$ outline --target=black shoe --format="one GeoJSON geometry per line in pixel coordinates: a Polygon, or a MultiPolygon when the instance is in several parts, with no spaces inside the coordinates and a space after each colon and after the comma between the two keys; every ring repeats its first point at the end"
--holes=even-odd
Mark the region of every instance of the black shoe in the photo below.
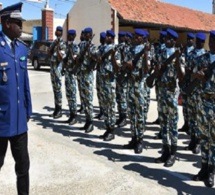
{"type": "Polygon", "coordinates": [[[209,165],[208,169],[208,173],[207,177],[204,181],[204,183],[206,187],[210,187],[210,188],[214,186],[214,174],[215,170],[213,165],[209,165]]]}
{"type": "Polygon", "coordinates": [[[93,126],[92,122],[86,126],[85,133],[89,133],[93,131],[94,130],[94,126],[93,126]]]}
{"type": "Polygon", "coordinates": [[[178,131],[182,132],[186,132],[189,136],[190,133],[189,128],[188,121],[185,121],[184,126],[183,124],[182,128],[178,129],[178,131]]]}
{"type": "Polygon", "coordinates": [[[116,121],[116,125],[119,127],[121,127],[126,126],[127,122],[126,124],[126,113],[122,113],[119,115],[119,119],[116,121]]]}
{"type": "Polygon", "coordinates": [[[84,113],[84,109],[82,104],[79,110],[76,111],[80,113],[84,113]]]}
{"type": "Polygon", "coordinates": [[[112,127],[108,127],[107,130],[107,134],[104,136],[103,140],[106,141],[110,141],[114,139],[115,137],[114,132],[114,128],[112,127]]]}
{"type": "Polygon", "coordinates": [[[106,130],[104,134],[99,136],[100,139],[104,139],[108,134],[108,130],[106,130]]]}
{"type": "Polygon", "coordinates": [[[160,124],[159,119],[158,117],[154,122],[150,123],[152,124],[159,125],[160,124]]]}
{"type": "Polygon", "coordinates": [[[142,139],[141,139],[137,141],[135,146],[134,151],[137,155],[138,154],[142,153],[143,147],[143,143],[142,139]]]}
{"type": "Polygon", "coordinates": [[[163,149],[161,157],[155,159],[155,163],[165,163],[167,160],[170,154],[170,146],[168,145],[163,145],[163,149]]]}
{"type": "Polygon", "coordinates": [[[125,145],[123,145],[123,148],[126,149],[134,149],[136,145],[137,141],[136,136],[133,136],[131,140],[130,142],[129,140],[129,143],[125,145]]]}
{"type": "Polygon", "coordinates": [[[200,170],[197,175],[194,175],[193,178],[194,181],[203,181],[207,178],[208,174],[207,169],[208,171],[208,164],[206,163],[202,163],[202,165],[200,166],[202,166],[200,170]]]}
{"type": "Polygon", "coordinates": [[[176,157],[174,156],[176,155],[170,155],[164,165],[166,167],[170,167],[174,165],[176,157]]]}
{"type": "Polygon", "coordinates": [[[153,138],[157,140],[158,139],[162,139],[162,134],[160,130],[159,133],[153,138]]]}
{"type": "Polygon", "coordinates": [[[171,156],[170,154],[167,160],[164,165],[166,167],[170,167],[174,165],[176,157],[177,146],[173,145],[171,147],[171,156]]]}
{"type": "Polygon", "coordinates": [[[194,155],[195,154],[199,154],[201,152],[201,148],[200,144],[196,144],[192,151],[194,155]]]}
{"type": "Polygon", "coordinates": [[[84,126],[79,128],[79,130],[86,130],[87,124],[87,120],[84,126]]]}
{"type": "Polygon", "coordinates": [[[99,118],[99,120],[104,120],[105,118],[104,114],[102,114],[99,118]]]}
{"type": "Polygon", "coordinates": [[[72,125],[76,123],[77,122],[75,118],[76,118],[76,114],[72,113],[70,113],[70,116],[68,120],[67,119],[67,123],[69,123],[69,125],[72,125]]]}
{"type": "Polygon", "coordinates": [[[56,108],[53,114],[53,118],[56,119],[62,117],[62,110],[61,106],[57,105],[56,104],[56,108]]]}
{"type": "Polygon", "coordinates": [[[191,137],[191,140],[188,146],[185,147],[185,150],[191,150],[192,151],[195,147],[196,144],[195,137],[193,134],[191,137]]]}

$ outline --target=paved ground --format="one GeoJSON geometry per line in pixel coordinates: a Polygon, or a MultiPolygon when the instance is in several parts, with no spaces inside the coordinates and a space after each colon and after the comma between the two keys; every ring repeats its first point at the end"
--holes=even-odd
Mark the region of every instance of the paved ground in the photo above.
{"type": "MultiPolygon", "coordinates": [[[[64,111],[63,119],[55,120],[47,116],[53,111],[53,96],[50,82],[49,69],[44,68],[40,71],[35,71],[29,66],[29,71],[33,105],[33,115],[29,125],[29,150],[31,161],[30,177],[31,179],[31,187],[30,191],[32,195],[64,195],[81,194],[79,195],[112,194],[128,195],[135,194],[140,195],[163,194],[168,195],[181,194],[210,195],[215,194],[215,189],[206,188],[202,182],[195,182],[191,180],[192,176],[198,172],[200,164],[200,159],[199,155],[193,155],[191,152],[182,150],[188,143],[188,137],[185,133],[180,133],[179,138],[178,158],[174,166],[170,168],[166,168],[161,164],[154,164],[154,158],[161,155],[161,141],[152,139],[158,131],[158,126],[147,125],[144,141],[144,149],[142,154],[138,155],[134,154],[132,150],[123,150],[122,145],[127,143],[130,139],[129,124],[124,128],[116,130],[116,139],[110,142],[104,142],[97,137],[104,133],[103,122],[99,121],[95,121],[95,130],[89,134],[85,134],[83,131],[76,129],[84,124],[84,115],[79,115],[77,124],[72,127],[62,122],[67,119],[68,111],[67,103],[64,95],[63,107],[64,111]]],[[[15,183],[14,162],[11,156],[10,150],[8,150],[4,165],[0,174],[0,195],[16,195],[16,190],[15,183]]],[[[155,94],[152,89],[150,109],[148,116],[148,121],[154,121],[157,117],[155,94]]],[[[94,97],[94,111],[98,114],[98,104],[95,92],[94,97]]],[[[181,127],[183,123],[182,112],[180,105],[179,108],[180,118],[178,126],[181,127]]]]}

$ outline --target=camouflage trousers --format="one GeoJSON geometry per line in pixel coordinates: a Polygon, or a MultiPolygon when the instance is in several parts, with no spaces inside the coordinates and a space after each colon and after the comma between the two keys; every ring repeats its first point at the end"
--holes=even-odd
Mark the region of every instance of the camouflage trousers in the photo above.
{"type": "Polygon", "coordinates": [[[144,82],[144,91],[143,89],[144,93],[143,96],[144,94],[144,102],[145,100],[144,105],[144,123],[146,123],[147,117],[148,112],[150,103],[150,89],[146,84],[146,82],[144,82]]]}
{"type": "Polygon", "coordinates": [[[101,74],[98,70],[96,73],[96,85],[97,95],[99,106],[102,112],[104,108],[104,99],[102,91],[103,90],[102,85],[102,81],[101,74]]]}
{"type": "Polygon", "coordinates": [[[93,71],[81,71],[80,74],[80,93],[83,99],[82,98],[85,113],[86,117],[87,120],[92,121],[93,121],[93,86],[94,78],[93,71]]]}
{"type": "Polygon", "coordinates": [[[134,136],[136,135],[137,137],[142,139],[144,134],[145,127],[144,122],[144,87],[143,89],[144,84],[143,80],[139,81],[135,81],[131,79],[129,79],[128,82],[128,114],[131,124],[131,130],[132,136],[134,136]]]}
{"type": "Polygon", "coordinates": [[[158,106],[159,119],[161,128],[162,135],[162,139],[163,145],[172,145],[177,146],[178,136],[178,131],[177,127],[178,119],[178,110],[177,105],[178,107],[178,101],[176,93],[168,91],[166,88],[163,88],[158,90],[159,91],[158,106]]]}
{"type": "Polygon", "coordinates": [[[127,83],[127,79],[125,79],[122,83],[116,82],[116,99],[118,111],[120,114],[125,113],[127,113],[127,88],[128,84],[127,83]]]}
{"type": "Polygon", "coordinates": [[[62,106],[62,88],[61,90],[62,84],[62,77],[61,73],[62,67],[62,63],[58,64],[55,62],[51,62],[50,71],[51,81],[54,94],[54,100],[56,105],[62,106]]]}
{"type": "Polygon", "coordinates": [[[66,97],[68,102],[70,113],[72,113],[76,114],[77,110],[77,106],[76,91],[76,76],[66,69],[65,74],[65,83],[66,93],[66,97]]]}
{"type": "Polygon", "coordinates": [[[193,96],[188,96],[187,99],[187,108],[188,116],[187,120],[188,118],[188,123],[189,129],[191,136],[196,136],[194,137],[198,138],[198,133],[199,129],[198,131],[197,118],[197,105],[200,97],[197,95],[191,95],[193,96]]]}
{"type": "Polygon", "coordinates": [[[186,94],[182,93],[181,92],[182,96],[182,101],[183,113],[184,121],[187,121],[188,119],[188,98],[189,98],[186,94]]]}
{"type": "Polygon", "coordinates": [[[104,110],[103,109],[104,113],[105,120],[104,120],[106,127],[114,127],[116,122],[116,115],[115,111],[116,99],[116,81],[114,77],[113,76],[111,77],[103,76],[101,77],[102,85],[102,94],[104,102],[103,106],[104,110]]]}
{"type": "Polygon", "coordinates": [[[199,128],[200,141],[201,147],[201,151],[202,163],[207,163],[210,165],[211,165],[215,166],[215,122],[214,118],[215,114],[215,101],[207,101],[203,99],[202,101],[199,101],[197,112],[197,120],[199,128]]]}
{"type": "Polygon", "coordinates": [[[79,91],[80,101],[81,105],[83,105],[83,96],[81,88],[81,80],[80,71],[77,75],[78,91],[79,91]]]}

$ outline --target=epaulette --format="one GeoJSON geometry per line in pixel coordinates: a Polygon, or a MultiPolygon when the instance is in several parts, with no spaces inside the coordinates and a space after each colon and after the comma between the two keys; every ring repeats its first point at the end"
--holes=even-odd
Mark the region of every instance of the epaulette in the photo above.
{"type": "Polygon", "coordinates": [[[23,44],[27,47],[28,47],[28,44],[26,43],[22,40],[18,38],[17,37],[17,41],[18,41],[23,44]]]}

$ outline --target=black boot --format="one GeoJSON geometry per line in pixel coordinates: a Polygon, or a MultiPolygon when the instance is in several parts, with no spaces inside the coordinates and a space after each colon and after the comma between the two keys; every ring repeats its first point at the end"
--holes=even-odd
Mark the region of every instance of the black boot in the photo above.
{"type": "Polygon", "coordinates": [[[137,155],[138,154],[142,153],[143,147],[143,142],[142,138],[139,138],[136,143],[135,146],[134,151],[137,155]]]}
{"type": "Polygon", "coordinates": [[[214,177],[215,169],[213,165],[209,165],[208,168],[208,174],[205,180],[204,181],[205,186],[209,187],[213,187],[214,185],[214,177]]]}
{"type": "Polygon", "coordinates": [[[195,154],[199,154],[201,151],[200,140],[201,139],[197,138],[195,140],[195,145],[192,151],[194,155],[195,154]]]}
{"type": "Polygon", "coordinates": [[[56,104],[55,106],[55,110],[53,114],[53,118],[56,119],[62,117],[62,110],[61,106],[60,106],[56,104]]]}
{"type": "Polygon", "coordinates": [[[195,135],[191,135],[191,140],[188,146],[185,147],[185,150],[191,150],[192,151],[195,147],[195,135]]]}
{"type": "Polygon", "coordinates": [[[93,121],[87,120],[87,123],[85,129],[85,133],[89,133],[93,131],[94,130],[93,121]]]}
{"type": "Polygon", "coordinates": [[[162,134],[161,129],[158,134],[153,138],[155,139],[162,139],[162,134]]]}
{"type": "Polygon", "coordinates": [[[184,126],[183,124],[182,128],[178,129],[178,131],[183,132],[187,132],[185,133],[189,134],[189,128],[188,121],[185,121],[184,126]]]}
{"type": "Polygon", "coordinates": [[[76,114],[71,112],[70,115],[69,120],[68,118],[67,123],[69,123],[69,125],[72,125],[76,123],[77,122],[76,119],[76,114]]]}
{"type": "Polygon", "coordinates": [[[100,120],[104,120],[104,115],[102,109],[100,109],[100,113],[93,118],[95,118],[100,120]]]}
{"type": "Polygon", "coordinates": [[[82,114],[83,112],[84,114],[84,109],[82,103],[79,110],[76,111],[82,114]]]}
{"type": "Polygon", "coordinates": [[[130,140],[129,143],[125,145],[123,145],[123,148],[126,149],[134,149],[136,145],[137,141],[137,140],[136,136],[132,136],[131,142],[130,140]]]}
{"type": "Polygon", "coordinates": [[[119,118],[116,122],[116,124],[118,127],[122,127],[126,125],[127,124],[126,121],[126,113],[120,113],[119,118]]]}
{"type": "Polygon", "coordinates": [[[161,157],[155,159],[155,163],[165,163],[167,160],[170,154],[170,146],[168,145],[163,145],[163,149],[161,157]]]}
{"type": "Polygon", "coordinates": [[[79,130],[86,130],[87,124],[88,126],[88,122],[87,119],[84,126],[79,128],[79,130]]]}
{"type": "Polygon", "coordinates": [[[159,125],[160,124],[159,119],[158,117],[154,122],[150,123],[153,124],[159,125]]]}
{"type": "Polygon", "coordinates": [[[110,141],[114,139],[115,138],[114,131],[114,127],[109,127],[108,126],[107,131],[106,135],[105,135],[103,140],[106,141],[110,141]]]}
{"type": "Polygon", "coordinates": [[[202,163],[201,168],[197,175],[194,175],[193,178],[194,181],[203,181],[207,178],[208,172],[208,164],[206,163],[202,163]]]}
{"type": "Polygon", "coordinates": [[[172,145],[171,148],[171,156],[170,154],[167,160],[164,165],[166,167],[170,167],[174,165],[176,157],[177,146],[172,145]]]}

